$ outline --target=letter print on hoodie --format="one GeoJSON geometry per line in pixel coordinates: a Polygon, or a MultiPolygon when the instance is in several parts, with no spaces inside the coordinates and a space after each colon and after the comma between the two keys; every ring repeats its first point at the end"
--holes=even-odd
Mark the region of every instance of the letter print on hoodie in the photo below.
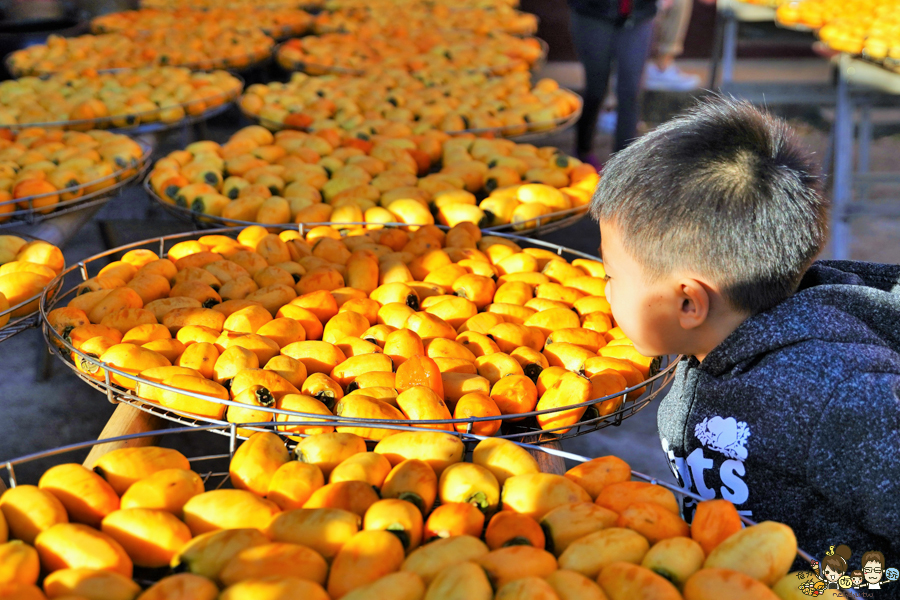
{"type": "MultiPolygon", "coordinates": [[[[742,478],[746,475],[745,460],[748,455],[748,443],[751,433],[747,423],[728,417],[714,416],[703,420],[695,425],[693,433],[695,440],[690,446],[698,446],[685,458],[677,457],[663,436],[661,442],[677,481],[681,487],[706,499],[723,498],[735,504],[740,514],[752,517],[752,510],[741,510],[741,505],[749,498],[749,489],[742,478]]],[[[686,518],[691,519],[697,502],[689,498],[684,498],[683,503],[686,518]]]]}

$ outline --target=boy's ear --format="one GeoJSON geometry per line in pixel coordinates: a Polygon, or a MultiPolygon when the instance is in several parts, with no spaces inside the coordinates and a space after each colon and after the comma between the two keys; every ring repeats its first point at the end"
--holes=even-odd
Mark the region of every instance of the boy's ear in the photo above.
{"type": "Polygon", "coordinates": [[[679,282],[680,290],[679,289],[681,304],[678,317],[680,324],[683,329],[693,329],[698,327],[704,323],[709,313],[710,303],[710,297],[706,287],[697,280],[693,279],[684,279],[679,282]]]}

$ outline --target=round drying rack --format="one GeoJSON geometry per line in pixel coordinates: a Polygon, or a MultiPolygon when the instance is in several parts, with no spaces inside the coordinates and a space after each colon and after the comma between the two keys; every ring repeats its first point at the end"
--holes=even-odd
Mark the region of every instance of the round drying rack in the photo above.
{"type": "MultiPolygon", "coordinates": [[[[192,469],[201,477],[206,492],[230,486],[229,464],[238,446],[238,429],[242,427],[255,427],[256,423],[218,425],[216,424],[158,430],[72,444],[0,461],[0,467],[6,470],[9,488],[24,484],[17,480],[15,467],[61,457],[73,456],[73,461],[85,451],[101,445],[109,445],[109,451],[118,447],[136,445],[155,445],[160,438],[168,438],[183,442],[189,437],[194,437],[203,432],[217,432],[228,438],[229,442],[227,448],[220,452],[187,457],[192,469]]],[[[547,455],[551,457],[581,463],[590,462],[591,458],[562,450],[538,445],[513,441],[520,447],[535,455],[547,455]]],[[[631,469],[631,478],[665,488],[680,497],[687,497],[699,502],[707,499],[686,489],[631,469]]],[[[163,576],[158,570],[136,569],[135,578],[141,584],[150,585],[163,576]]],[[[456,434],[469,447],[487,438],[472,434],[456,434]]],[[[817,559],[798,547],[797,558],[807,564],[817,559]]],[[[417,428],[394,426],[383,427],[403,431],[422,431],[417,428]]],[[[749,527],[758,523],[741,514],[740,520],[749,527]]],[[[841,590],[849,598],[860,599],[853,589],[841,590]]],[[[285,440],[293,456],[293,445],[289,440],[285,440]]],[[[222,439],[210,435],[205,439],[222,439]]],[[[284,432],[272,431],[284,437],[284,432]]],[[[0,477],[0,484],[4,483],[0,477]]]]}
{"type": "Polygon", "coordinates": [[[210,9],[214,3],[215,8],[226,8],[234,10],[243,10],[260,8],[285,9],[293,9],[304,10],[308,12],[321,10],[324,0],[298,0],[291,2],[283,2],[264,0],[259,0],[251,4],[244,2],[232,2],[228,0],[219,0],[205,4],[190,0],[183,0],[179,2],[171,2],[147,0],[140,0],[137,7],[141,9],[150,8],[158,10],[179,10],[188,8],[201,11],[210,9]]]}
{"type": "MultiPolygon", "coordinates": [[[[354,68],[337,65],[324,65],[306,61],[296,61],[285,59],[282,55],[282,49],[286,42],[282,42],[275,47],[272,53],[278,65],[283,69],[289,72],[299,71],[312,75],[346,75],[363,76],[367,74],[367,68],[354,68]]],[[[527,65],[527,70],[536,72],[546,65],[549,49],[549,44],[541,38],[534,37],[541,49],[540,55],[534,62],[527,65]]],[[[501,75],[524,69],[519,69],[520,61],[512,64],[495,67],[482,67],[487,74],[501,75]]]]}
{"type": "MultiPolygon", "coordinates": [[[[329,25],[320,27],[320,25],[315,19],[311,30],[313,35],[321,35],[333,33],[351,33],[354,31],[338,25],[329,25]]],[[[540,27],[541,19],[539,15],[532,14],[535,18],[534,23],[534,27],[526,31],[495,30],[504,34],[516,37],[535,37],[540,27]]],[[[360,7],[326,7],[317,16],[329,13],[339,12],[349,10],[359,10],[360,7]]],[[[454,7],[450,9],[451,14],[455,12],[471,12],[469,8],[465,7],[454,7]]],[[[355,22],[361,26],[366,23],[365,19],[360,19],[355,22]]],[[[458,28],[454,29],[458,31],[476,31],[472,29],[458,28]]],[[[549,49],[549,44],[542,40],[542,47],[549,49]]],[[[374,9],[366,7],[366,10],[371,12],[374,9]]]]}
{"type": "MultiPolygon", "coordinates": [[[[497,127],[481,128],[471,128],[445,132],[451,135],[460,135],[471,134],[481,137],[502,137],[518,142],[533,142],[562,133],[574,126],[581,116],[583,108],[583,100],[581,96],[567,90],[578,98],[578,106],[571,114],[548,121],[532,122],[497,127]]],[[[250,113],[241,107],[241,112],[250,120],[272,131],[278,131],[288,129],[294,129],[302,131],[310,131],[306,128],[297,128],[250,113]]]]}
{"type": "MultiPolygon", "coordinates": [[[[140,410],[186,426],[194,427],[209,424],[227,426],[228,422],[172,410],[139,397],[132,391],[119,386],[110,379],[112,374],[123,376],[144,386],[165,390],[223,405],[247,408],[245,404],[214,398],[164,385],[100,362],[98,358],[81,352],[49,325],[47,315],[53,309],[64,305],[76,294],[78,285],[97,273],[113,255],[135,249],[144,248],[153,250],[161,257],[167,256],[167,249],[176,243],[211,234],[235,235],[243,228],[224,228],[164,236],[133,243],[98,254],[82,261],[63,271],[55,281],[69,283],[55,295],[43,294],[40,305],[44,335],[50,350],[85,383],[104,393],[110,402],[128,404],[140,410]],[[76,367],[76,360],[83,368],[90,364],[104,370],[103,378],[98,380],[76,367]]],[[[491,417],[414,421],[419,426],[449,426],[470,431],[476,423],[500,420],[502,424],[497,437],[515,440],[538,438],[543,443],[576,437],[610,426],[617,426],[650,404],[673,379],[678,358],[663,357],[657,360],[649,378],[617,393],[564,407],[491,417]],[[536,417],[575,409],[586,408],[583,418],[575,424],[546,429],[538,427],[536,417]],[[642,389],[646,389],[639,398],[628,397],[642,389]]],[[[315,419],[321,424],[340,426],[344,423],[407,426],[412,421],[376,420],[303,413],[255,405],[254,410],[271,414],[274,418],[300,418],[315,419]]],[[[502,233],[488,232],[524,247],[535,247],[555,251],[559,256],[597,260],[590,255],[539,240],[502,233]]],[[[269,226],[270,230],[298,230],[302,237],[312,226],[335,226],[334,222],[317,224],[301,224],[294,228],[269,226]]]]}
{"type": "MultiPolygon", "coordinates": [[[[313,24],[312,20],[313,16],[310,14],[310,21],[308,24],[301,26],[287,24],[270,26],[260,26],[259,29],[267,35],[277,41],[283,41],[293,37],[299,37],[311,32],[313,24]]],[[[150,30],[122,27],[124,28],[107,28],[95,24],[96,18],[91,24],[91,33],[99,35],[113,33],[124,33],[122,34],[134,33],[143,34],[150,33],[150,30]]],[[[301,7],[296,10],[303,10],[301,7]]]]}
{"type": "MultiPolygon", "coordinates": [[[[25,300],[0,312],[0,319],[8,317],[7,323],[0,328],[0,342],[3,342],[22,332],[39,324],[41,319],[38,305],[41,297],[45,295],[49,298],[55,298],[62,283],[61,278],[54,278],[44,290],[25,300]],[[26,314],[13,316],[13,313],[17,312],[31,304],[35,304],[34,310],[26,314]]],[[[14,235],[30,241],[44,241],[36,237],[23,233],[15,233],[14,235]]]]}
{"type": "Polygon", "coordinates": [[[181,128],[208,120],[228,110],[243,88],[244,80],[237,75],[231,74],[242,83],[239,89],[208,98],[200,99],[137,113],[113,115],[92,119],[64,120],[51,122],[2,125],[0,129],[8,129],[15,131],[37,127],[51,129],[77,130],[102,129],[134,136],[167,131],[181,128]],[[186,116],[174,121],[164,121],[159,118],[164,112],[181,108],[186,116]],[[196,107],[209,105],[215,103],[212,107],[196,112],[196,107]]]}
{"type": "MultiPolygon", "coordinates": [[[[273,45],[263,51],[253,53],[234,58],[225,58],[209,59],[199,63],[171,64],[167,63],[154,65],[145,63],[121,67],[96,69],[99,73],[128,69],[135,69],[150,66],[167,66],[182,67],[194,71],[226,70],[233,74],[246,72],[265,64],[272,58],[275,45],[273,39],[273,45]]],[[[51,75],[64,69],[54,69],[49,71],[33,69],[21,69],[15,66],[13,62],[14,52],[7,55],[4,59],[4,63],[9,73],[15,78],[30,76],[42,77],[51,75]]]]}
{"type": "MultiPolygon", "coordinates": [[[[151,186],[148,177],[143,184],[144,189],[151,199],[165,211],[182,220],[192,223],[196,228],[201,229],[257,225],[265,227],[301,227],[307,229],[317,225],[338,226],[347,229],[377,228],[385,226],[405,227],[409,225],[404,223],[335,222],[324,222],[301,224],[279,224],[263,223],[225,218],[196,211],[190,208],[176,205],[161,198],[151,186]]],[[[588,215],[588,206],[579,206],[530,218],[522,224],[505,224],[482,228],[485,233],[511,233],[517,236],[539,236],[555,232],[576,224],[588,215]],[[534,226],[527,226],[533,222],[534,226]]]]}
{"type": "Polygon", "coordinates": [[[0,207],[10,205],[16,208],[12,211],[4,214],[5,221],[0,224],[0,229],[34,224],[84,210],[107,202],[134,181],[142,177],[149,170],[151,149],[148,144],[138,141],[143,151],[141,159],[134,164],[121,168],[115,172],[96,180],[52,192],[0,202],[0,207]],[[89,192],[72,199],[60,201],[52,206],[40,206],[41,199],[84,191],[101,183],[108,184],[101,189],[89,192]]]}

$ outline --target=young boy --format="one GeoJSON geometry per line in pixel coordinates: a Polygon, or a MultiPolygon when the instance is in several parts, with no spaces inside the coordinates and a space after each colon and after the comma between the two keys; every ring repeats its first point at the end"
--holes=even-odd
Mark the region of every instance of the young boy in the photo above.
{"type": "MultiPolygon", "coordinates": [[[[659,127],[610,159],[590,207],[601,228],[601,252],[608,277],[606,293],[617,323],[644,356],[683,354],[672,389],[659,406],[658,423],[661,441],[679,485],[705,498],[724,498],[733,502],[741,513],[757,521],[776,520],[793,526],[800,547],[820,557],[831,545],[846,544],[855,550],[880,549],[896,565],[900,544],[900,266],[814,260],[826,240],[827,207],[810,155],[798,144],[787,124],[743,103],[718,97],[659,127]]],[[[696,502],[684,499],[684,516],[691,521],[696,502]]]]}

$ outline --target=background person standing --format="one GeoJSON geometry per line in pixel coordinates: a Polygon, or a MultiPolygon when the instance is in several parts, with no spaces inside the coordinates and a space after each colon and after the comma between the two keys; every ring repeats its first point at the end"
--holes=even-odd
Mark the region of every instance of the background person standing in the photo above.
{"type": "Polygon", "coordinates": [[[675,58],[681,55],[684,49],[684,41],[691,18],[693,0],[660,0],[659,13],[656,19],[656,35],[650,59],[646,64],[644,85],[648,90],[667,91],[690,91],[699,87],[700,77],[680,70],[674,62],[675,58]]]}
{"type": "Polygon", "coordinates": [[[571,11],[571,25],[573,41],[580,61],[584,65],[585,79],[584,109],[577,127],[577,151],[579,159],[599,167],[599,161],[592,151],[593,137],[601,107],[606,95],[614,61],[616,65],[616,90],[618,109],[613,151],[621,150],[634,138],[640,113],[639,96],[642,76],[653,33],[653,18],[656,13],[656,0],[569,0],[571,11]]]}

